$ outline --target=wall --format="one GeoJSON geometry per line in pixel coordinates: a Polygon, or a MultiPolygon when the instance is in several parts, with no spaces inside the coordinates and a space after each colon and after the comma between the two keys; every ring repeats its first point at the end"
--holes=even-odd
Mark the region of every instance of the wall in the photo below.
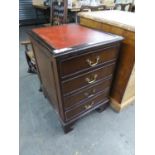
{"type": "Polygon", "coordinates": [[[19,19],[20,21],[25,20],[29,20],[37,18],[36,17],[35,9],[33,8],[32,4],[32,0],[19,0],[19,19]]]}
{"type": "Polygon", "coordinates": [[[44,1],[45,0],[32,0],[32,4],[37,5],[43,5],[44,1]]]}

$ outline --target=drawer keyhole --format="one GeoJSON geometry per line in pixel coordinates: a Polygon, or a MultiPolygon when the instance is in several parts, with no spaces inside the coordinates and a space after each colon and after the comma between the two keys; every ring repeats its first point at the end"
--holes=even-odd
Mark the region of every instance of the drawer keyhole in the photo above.
{"type": "Polygon", "coordinates": [[[93,96],[94,96],[94,94],[96,91],[96,89],[93,89],[92,92],[92,94],[90,94],[87,92],[84,93],[85,96],[89,98],[93,96]]]}

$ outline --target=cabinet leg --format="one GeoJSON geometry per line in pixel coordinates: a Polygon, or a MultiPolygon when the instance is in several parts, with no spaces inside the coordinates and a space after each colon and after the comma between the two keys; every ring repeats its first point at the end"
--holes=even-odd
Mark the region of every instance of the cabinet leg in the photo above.
{"type": "Polygon", "coordinates": [[[40,85],[39,91],[42,92],[43,91],[41,86],[40,85]]]}
{"type": "Polygon", "coordinates": [[[44,97],[47,98],[46,92],[44,91],[43,90],[44,97]]]}
{"type": "Polygon", "coordinates": [[[40,86],[39,91],[42,92],[43,92],[43,87],[41,82],[40,81],[40,86]]]}
{"type": "Polygon", "coordinates": [[[40,86],[39,91],[42,92],[43,92],[44,97],[47,98],[47,96],[48,96],[46,91],[42,86],[42,84],[40,84],[40,86]]]}
{"type": "Polygon", "coordinates": [[[42,92],[44,97],[47,98],[47,94],[45,90],[42,88],[42,92]]]}
{"type": "Polygon", "coordinates": [[[64,125],[62,126],[65,134],[66,133],[67,133],[73,130],[73,126],[72,125],[74,124],[67,124],[69,125],[64,125]]]}
{"type": "Polygon", "coordinates": [[[109,105],[109,101],[108,103],[106,103],[98,108],[96,110],[100,113],[104,111],[109,105]]]}

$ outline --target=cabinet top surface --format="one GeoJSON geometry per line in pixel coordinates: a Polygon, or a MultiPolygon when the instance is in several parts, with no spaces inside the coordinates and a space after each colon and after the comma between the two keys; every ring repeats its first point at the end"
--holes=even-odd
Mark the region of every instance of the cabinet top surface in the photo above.
{"type": "Polygon", "coordinates": [[[36,28],[31,31],[38,35],[37,36],[53,48],[59,51],[60,52],[62,52],[61,49],[73,48],[74,47],[84,45],[90,45],[98,43],[110,41],[114,41],[116,39],[120,40],[123,39],[118,36],[98,31],[78,25],[79,24],[64,24],[66,25],[57,26],[53,26],[40,28],[36,28]]]}

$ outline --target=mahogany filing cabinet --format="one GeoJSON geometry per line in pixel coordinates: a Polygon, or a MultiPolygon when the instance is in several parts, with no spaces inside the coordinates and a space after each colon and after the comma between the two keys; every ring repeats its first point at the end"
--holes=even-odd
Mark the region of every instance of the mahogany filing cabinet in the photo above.
{"type": "Polygon", "coordinates": [[[58,115],[61,123],[63,127],[65,134],[73,129],[73,124],[80,118],[92,111],[96,109],[100,112],[104,110],[108,106],[109,102],[109,94],[113,77],[118,56],[119,56],[119,49],[121,42],[124,39],[120,36],[102,32],[81,26],[77,24],[67,24],[59,26],[54,26],[39,28],[32,29],[29,33],[30,38],[34,52],[35,57],[40,81],[44,96],[46,97],[54,108],[58,115]]]}

